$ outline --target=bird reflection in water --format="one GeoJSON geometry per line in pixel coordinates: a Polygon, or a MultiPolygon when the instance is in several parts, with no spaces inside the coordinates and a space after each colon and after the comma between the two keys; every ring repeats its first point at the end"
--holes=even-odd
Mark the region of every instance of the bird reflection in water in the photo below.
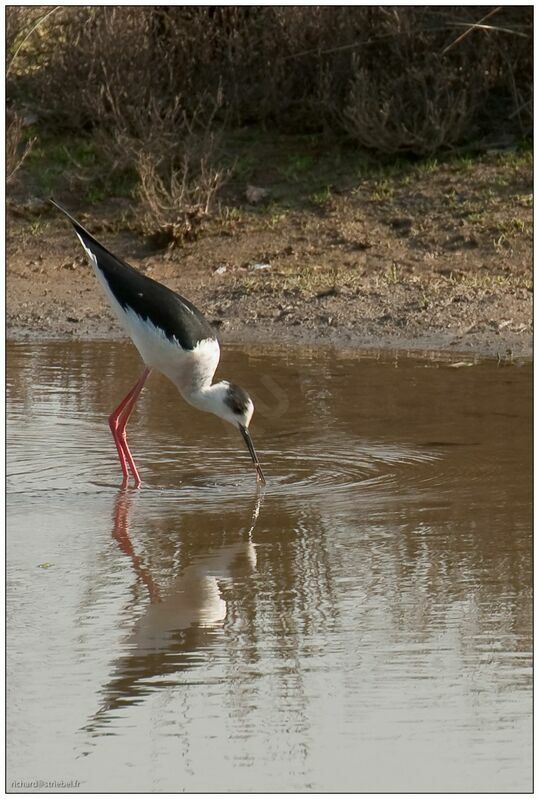
{"type": "Polygon", "coordinates": [[[99,727],[108,723],[116,710],[140,702],[145,695],[161,686],[178,684],[178,672],[205,663],[205,654],[212,645],[227,616],[227,601],[223,596],[222,587],[254,571],[256,567],[256,552],[252,536],[262,505],[263,493],[257,492],[254,507],[245,531],[234,531],[241,536],[233,543],[223,545],[198,556],[167,586],[159,585],[139,554],[135,550],[129,534],[129,519],[133,496],[129,490],[122,489],[116,497],[112,535],[124,555],[130,559],[133,570],[148,594],[149,602],[142,616],[137,619],[129,636],[123,643],[123,653],[115,662],[112,677],[102,690],[105,701],[84,730],[99,735],[99,727]]]}

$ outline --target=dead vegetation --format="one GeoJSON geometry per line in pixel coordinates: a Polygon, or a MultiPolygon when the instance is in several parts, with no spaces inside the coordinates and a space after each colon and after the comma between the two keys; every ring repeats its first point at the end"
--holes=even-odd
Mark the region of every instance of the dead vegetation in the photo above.
{"type": "Polygon", "coordinates": [[[155,244],[163,246],[194,238],[216,204],[216,198],[227,177],[227,171],[212,166],[212,157],[215,146],[212,135],[208,133],[208,138],[184,139],[181,158],[163,159],[153,153],[143,152],[139,154],[136,161],[139,184],[138,195],[142,203],[143,211],[139,222],[141,230],[151,238],[155,244]]]}
{"type": "Polygon", "coordinates": [[[349,99],[343,113],[343,124],[347,130],[359,143],[389,155],[399,152],[412,152],[423,155],[431,155],[444,147],[458,142],[469,125],[475,110],[480,89],[471,75],[467,86],[456,80],[450,80],[440,69],[439,58],[433,57],[419,69],[412,68],[398,75],[375,75],[363,68],[356,68],[351,82],[349,99]]]}
{"type": "Polygon", "coordinates": [[[131,198],[139,201],[139,229],[165,245],[193,237],[218,206],[222,190],[231,174],[231,160],[220,145],[222,130],[269,130],[294,134],[316,133],[347,141],[385,158],[399,154],[411,157],[515,141],[531,132],[532,7],[284,7],[92,6],[28,7],[12,6],[7,8],[9,136],[10,175],[19,170],[34,136],[39,143],[69,137],[69,160],[76,165],[75,142],[90,142],[94,158],[84,180],[93,180],[96,197],[110,191],[113,177],[129,186],[131,198]],[[29,109],[38,122],[26,128],[20,125],[21,109],[29,109]]]}
{"type": "Polygon", "coordinates": [[[35,139],[25,139],[24,134],[24,122],[21,116],[16,113],[10,113],[7,120],[6,129],[6,181],[8,186],[15,180],[17,173],[23,164],[31,150],[35,139]]]}

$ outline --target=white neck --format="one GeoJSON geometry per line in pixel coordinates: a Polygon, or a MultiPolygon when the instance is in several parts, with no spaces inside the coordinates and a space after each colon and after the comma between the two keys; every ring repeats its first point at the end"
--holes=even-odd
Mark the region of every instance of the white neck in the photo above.
{"type": "Polygon", "coordinates": [[[209,385],[191,387],[188,391],[180,390],[180,392],[187,402],[201,410],[222,416],[223,402],[223,398],[227,386],[219,382],[209,385]]]}
{"type": "Polygon", "coordinates": [[[187,387],[177,384],[178,389],[186,401],[199,409],[213,414],[237,427],[241,426],[248,427],[254,408],[252,401],[247,397],[245,406],[240,414],[234,408],[234,404],[230,402],[230,382],[223,380],[212,385],[208,384],[187,387]]]}

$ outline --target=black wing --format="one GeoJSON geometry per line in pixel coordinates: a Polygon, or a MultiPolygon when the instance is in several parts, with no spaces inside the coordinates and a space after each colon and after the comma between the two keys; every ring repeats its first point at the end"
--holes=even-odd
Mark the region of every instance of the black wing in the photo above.
{"type": "Polygon", "coordinates": [[[63,208],[51,199],[52,204],[67,216],[81,240],[95,257],[98,268],[104,277],[113,295],[123,309],[129,308],[144,320],[148,320],[164,332],[169,339],[176,339],[184,350],[192,350],[200,340],[217,338],[215,330],[195,306],[183,297],[154,280],[144,275],[128,264],[111,253],[102,245],[63,208]]]}

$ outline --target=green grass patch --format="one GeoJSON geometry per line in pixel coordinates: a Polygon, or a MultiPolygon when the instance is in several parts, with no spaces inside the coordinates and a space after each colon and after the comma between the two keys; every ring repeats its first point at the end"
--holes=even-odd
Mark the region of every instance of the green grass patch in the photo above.
{"type": "Polygon", "coordinates": [[[103,201],[112,196],[130,197],[136,187],[136,174],[132,169],[112,170],[110,160],[92,138],[75,138],[71,136],[63,138],[43,136],[39,137],[30,128],[28,137],[36,136],[36,141],[29,154],[24,166],[26,179],[34,194],[43,198],[66,192],[75,192],[90,205],[103,201]]]}

